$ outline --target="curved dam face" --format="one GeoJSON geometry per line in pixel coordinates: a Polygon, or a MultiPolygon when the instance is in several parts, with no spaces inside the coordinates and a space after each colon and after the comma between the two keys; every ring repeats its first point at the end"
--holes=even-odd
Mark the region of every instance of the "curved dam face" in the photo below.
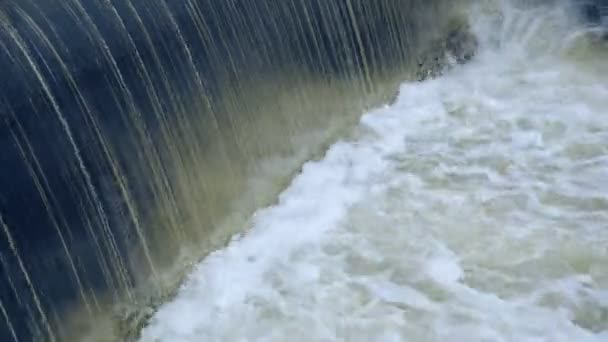
{"type": "Polygon", "coordinates": [[[194,0],[176,1],[154,0],[25,0],[0,3],[0,256],[0,341],[129,340],[156,306],[171,294],[190,264],[224,243],[256,208],[267,204],[302,163],[318,153],[366,108],[387,100],[398,82],[412,75],[428,43],[443,36],[449,29],[456,2],[447,0],[259,0],[194,0]]]}

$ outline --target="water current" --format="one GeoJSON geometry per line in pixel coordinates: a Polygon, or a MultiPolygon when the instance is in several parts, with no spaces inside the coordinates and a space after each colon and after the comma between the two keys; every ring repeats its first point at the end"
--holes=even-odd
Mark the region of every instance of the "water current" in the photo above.
{"type": "Polygon", "coordinates": [[[395,103],[365,114],[351,136],[332,145],[321,159],[307,163],[272,207],[258,211],[251,220],[250,229],[197,266],[173,301],[162,306],[142,333],[142,341],[565,341],[608,341],[608,77],[608,50],[594,32],[572,21],[569,8],[558,5],[523,5],[510,1],[478,1],[470,11],[471,29],[479,41],[479,50],[472,62],[452,68],[436,79],[402,84],[395,103]]]}

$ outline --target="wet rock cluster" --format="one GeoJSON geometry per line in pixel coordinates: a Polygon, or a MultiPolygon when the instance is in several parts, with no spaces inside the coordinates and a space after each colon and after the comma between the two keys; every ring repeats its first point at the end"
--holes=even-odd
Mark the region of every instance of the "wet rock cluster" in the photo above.
{"type": "Polygon", "coordinates": [[[577,0],[575,2],[577,6],[582,18],[587,24],[591,25],[604,26],[608,26],[608,0],[577,0]]]}
{"type": "Polygon", "coordinates": [[[422,54],[418,61],[415,77],[419,82],[430,78],[434,78],[439,76],[456,65],[463,64],[467,62],[473,58],[478,48],[478,40],[470,31],[468,24],[461,24],[455,26],[448,34],[445,38],[435,41],[426,52],[422,54]]]}

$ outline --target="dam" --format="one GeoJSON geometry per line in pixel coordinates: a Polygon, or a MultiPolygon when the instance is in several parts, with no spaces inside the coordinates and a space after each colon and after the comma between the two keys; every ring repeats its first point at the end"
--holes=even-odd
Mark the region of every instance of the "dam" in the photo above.
{"type": "Polygon", "coordinates": [[[608,120],[608,60],[603,3],[550,0],[221,0],[15,0],[0,3],[0,341],[132,341],[155,342],[224,341],[608,341],[608,120]]]}
{"type": "Polygon", "coordinates": [[[2,286],[0,299],[3,315],[0,340],[64,341],[94,339],[122,340],[135,333],[158,304],[170,297],[191,264],[225,243],[233,234],[241,231],[253,210],[268,205],[304,162],[318,155],[367,108],[385,102],[408,72],[427,41],[438,38],[448,26],[447,14],[452,12],[450,1],[356,1],[210,0],[166,1],[29,0],[3,2],[0,6],[1,139],[0,204],[2,286]]]}

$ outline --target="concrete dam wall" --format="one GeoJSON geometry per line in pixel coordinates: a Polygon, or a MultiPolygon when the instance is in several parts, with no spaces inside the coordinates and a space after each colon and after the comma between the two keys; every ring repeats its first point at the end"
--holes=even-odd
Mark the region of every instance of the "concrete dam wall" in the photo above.
{"type": "Polygon", "coordinates": [[[445,36],[457,14],[455,0],[179,0],[12,0],[0,2],[0,310],[0,341],[112,341],[133,339],[156,305],[170,297],[191,265],[244,229],[246,220],[256,208],[268,204],[304,162],[316,156],[347,127],[353,124],[364,109],[389,100],[398,82],[414,75],[429,42],[445,36]]]}

